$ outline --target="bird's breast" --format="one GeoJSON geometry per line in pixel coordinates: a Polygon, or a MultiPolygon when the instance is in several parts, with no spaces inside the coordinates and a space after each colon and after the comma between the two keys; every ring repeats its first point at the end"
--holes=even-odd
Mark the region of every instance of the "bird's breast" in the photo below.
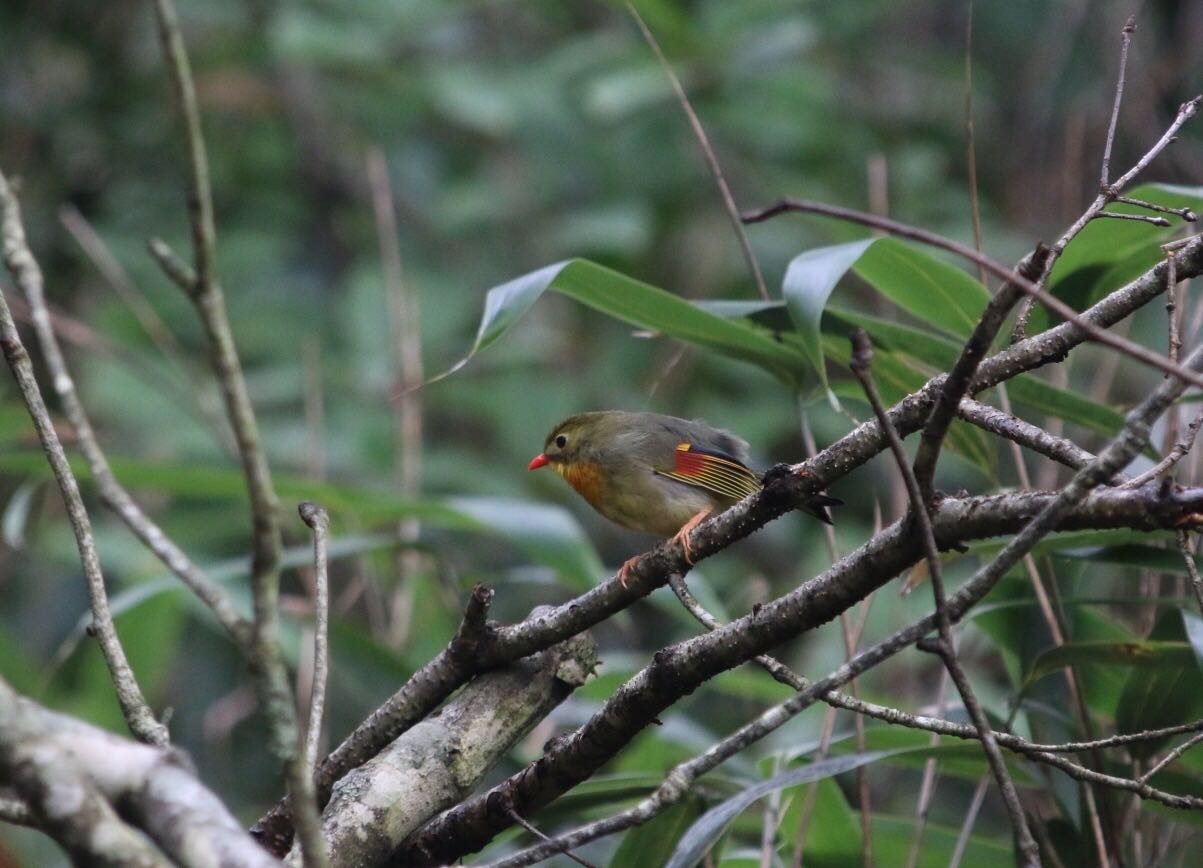
{"type": "Polygon", "coordinates": [[[606,486],[602,469],[596,462],[575,462],[570,464],[555,464],[554,468],[572,487],[594,507],[604,512],[601,505],[606,486]]]}

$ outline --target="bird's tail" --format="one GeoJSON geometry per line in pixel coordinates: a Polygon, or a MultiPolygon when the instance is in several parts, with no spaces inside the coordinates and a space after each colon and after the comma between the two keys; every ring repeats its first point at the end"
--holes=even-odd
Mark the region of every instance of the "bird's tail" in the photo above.
{"type": "Polygon", "coordinates": [[[811,497],[799,508],[829,525],[834,524],[827,508],[845,505],[842,500],[825,494],[816,494],[811,497]]]}

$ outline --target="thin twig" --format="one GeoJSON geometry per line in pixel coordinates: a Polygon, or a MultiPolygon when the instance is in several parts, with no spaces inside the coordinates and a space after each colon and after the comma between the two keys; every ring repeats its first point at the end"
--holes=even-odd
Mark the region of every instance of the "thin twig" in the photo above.
{"type": "MultiPolygon", "coordinates": [[[[411,498],[420,497],[422,484],[423,415],[420,385],[424,380],[418,300],[404,273],[388,161],[380,147],[372,147],[367,154],[367,170],[385,287],[386,303],[395,351],[394,361],[397,385],[392,397],[396,427],[396,450],[394,462],[398,486],[402,495],[411,498]]],[[[401,646],[408,623],[406,602],[414,590],[408,581],[421,567],[422,555],[414,545],[420,537],[421,523],[410,517],[399,522],[399,535],[402,543],[397,560],[398,580],[394,591],[389,639],[394,648],[401,646]]]]}
{"type": "Polygon", "coordinates": [[[305,763],[310,768],[315,767],[323,722],[329,658],[328,647],[329,596],[327,546],[329,531],[329,517],[324,509],[306,500],[299,505],[298,510],[300,517],[313,532],[314,558],[314,592],[315,614],[313,672],[308,724],[306,732],[305,751],[305,763]]]}
{"type": "MultiPolygon", "coordinates": [[[[62,495],[87,583],[92,617],[89,632],[97,638],[116,691],[122,712],[131,731],[137,738],[154,745],[166,745],[169,741],[168,729],[156,719],[140,689],[115,629],[90,521],[75,478],[37,383],[29,357],[18,332],[6,300],[0,292],[0,347],[14,376],[62,495]]],[[[4,263],[16,282],[29,296],[31,305],[41,296],[42,273],[28,246],[17,200],[6,177],[0,172],[0,241],[4,263]]],[[[50,330],[49,319],[44,306],[32,310],[41,335],[43,329],[50,330]]],[[[70,384],[69,376],[61,369],[53,373],[60,395],[70,384]]]]}
{"type": "Polygon", "coordinates": [[[181,371],[191,376],[181,348],[173,333],[139,289],[92,225],[74,205],[66,204],[58,210],[59,221],[75,240],[84,253],[133,314],[159,352],[181,371]]]}
{"type": "MultiPolygon", "coordinates": [[[[939,641],[933,646],[943,661],[981,738],[982,745],[1008,811],[1016,844],[1025,865],[1039,865],[1039,849],[1028,828],[1022,806],[991,728],[954,651],[951,624],[944,587],[940,557],[933,532],[926,498],[916,473],[911,469],[904,447],[885,410],[871,375],[872,348],[867,333],[858,327],[850,334],[853,346],[851,370],[860,383],[886,437],[905,484],[910,500],[910,520],[918,530],[928,564],[934,599],[939,641]]],[[[985,337],[987,347],[1018,294],[1012,294],[995,317],[985,314],[974,334],[985,337]]],[[[952,409],[961,397],[955,394],[952,409]]],[[[970,370],[965,379],[966,386],[972,374],[970,370]]],[[[955,382],[951,375],[947,382],[955,382]]],[[[953,416],[950,408],[948,418],[953,416]]]]}
{"type": "Polygon", "coordinates": [[[1203,96],[1196,96],[1180,106],[1175,118],[1151,148],[1121,177],[1103,186],[1096,198],[1087,209],[1052,246],[1054,262],[1049,264],[1049,269],[1071,241],[1111,202],[1167,147],[1176,140],[1178,132],[1185,123],[1194,116],[1203,100],[1203,96]]]}
{"type": "Polygon", "coordinates": [[[959,831],[952,855],[949,861],[949,868],[958,868],[962,859],[989,785],[989,776],[984,774],[979,779],[959,831]]]}
{"type": "Polygon", "coordinates": [[[1176,443],[1169,453],[1153,467],[1124,483],[1121,487],[1128,488],[1134,488],[1164,474],[1171,469],[1190,451],[1193,446],[1203,422],[1203,409],[1201,409],[1188,425],[1187,430],[1183,438],[1176,443]]]}
{"type": "MultiPolygon", "coordinates": [[[[855,770],[857,794],[857,811],[861,829],[862,861],[863,868],[870,868],[874,863],[871,821],[872,807],[866,767],[862,766],[855,770]]],[[[802,862],[806,840],[819,792],[818,783],[812,783],[807,787],[801,810],[791,858],[791,868],[797,868],[802,862]]],[[[854,654],[873,599],[872,593],[863,602],[860,623],[855,629],[850,626],[847,612],[841,612],[839,618],[846,659],[854,654]]],[[[826,758],[834,732],[836,703],[829,703],[830,707],[823,720],[818,749],[813,757],[816,762],[826,758]]],[[[817,445],[801,397],[797,396],[800,430],[807,459],[812,459],[817,452],[817,445]]],[[[839,560],[839,550],[834,529],[831,524],[822,524],[822,530],[830,558],[833,563],[839,560]]],[[[865,748],[864,716],[858,714],[854,718],[854,733],[858,752],[863,752],[865,748]]],[[[859,702],[859,684],[855,679],[849,683],[850,697],[859,702]]]]}
{"type": "Polygon", "coordinates": [[[1178,759],[1191,748],[1203,741],[1203,733],[1197,733],[1169,752],[1160,760],[1154,764],[1136,780],[1140,783],[1144,784],[1156,774],[1178,759]]]}
{"type": "Polygon", "coordinates": [[[1172,225],[1169,221],[1162,217],[1157,216],[1132,214],[1117,212],[1101,211],[1095,215],[1098,218],[1105,218],[1143,222],[1155,226],[1163,228],[1167,228],[1172,225]]]}
{"type": "Polygon", "coordinates": [[[1095,456],[1068,439],[1054,435],[1003,410],[995,408],[971,398],[963,398],[957,410],[957,415],[965,421],[1020,446],[1026,447],[1059,463],[1076,470],[1090,462],[1095,456]]]}
{"type": "MultiPolygon", "coordinates": [[[[507,813],[519,826],[546,843],[555,843],[552,839],[524,818],[513,808],[507,808],[507,813]]],[[[576,855],[568,847],[557,851],[574,862],[587,868],[598,868],[594,864],[576,855]]]]}
{"type": "MultiPolygon", "coordinates": [[[[913,868],[917,865],[922,846],[931,805],[934,799],[937,781],[938,758],[934,753],[925,760],[916,809],[914,833],[907,857],[906,868],[913,868]]],[[[940,667],[940,678],[936,693],[936,715],[944,715],[947,687],[949,680],[947,667],[940,667]]],[[[939,745],[940,736],[932,732],[928,742],[929,747],[934,748],[939,745]]]]}
{"type": "Polygon", "coordinates": [[[1123,28],[1121,38],[1121,47],[1116,89],[1110,121],[1104,146],[1100,179],[1100,187],[1105,189],[1109,184],[1110,166],[1110,159],[1118,122],[1118,118],[1123,98],[1125,84],[1127,59],[1132,36],[1136,28],[1135,16],[1129,16],[1123,28]]]}
{"type": "Polygon", "coordinates": [[[1183,558],[1191,584],[1192,589],[1201,612],[1203,614],[1203,577],[1201,577],[1192,552],[1188,532],[1180,529],[1177,534],[1177,544],[1179,551],[1183,558]]]}
{"type": "MultiPolygon", "coordinates": [[[[982,237],[977,170],[975,133],[973,103],[973,71],[972,56],[974,4],[971,0],[967,5],[964,59],[964,120],[966,136],[966,153],[967,175],[970,198],[970,210],[973,233],[974,247],[979,252],[982,248],[982,237]]],[[[984,287],[988,281],[983,265],[978,264],[978,280],[984,287]]]]}
{"type": "Polygon", "coordinates": [[[296,710],[278,640],[279,559],[282,547],[278,502],[226,311],[223,291],[214,274],[216,234],[206,152],[199,111],[187,53],[172,0],[154,0],[159,36],[184,126],[189,166],[187,199],[193,251],[192,269],[182,268],[178,258],[162,255],[170,249],[161,243],[151,245],[166,273],[184,288],[195,307],[206,334],[210,364],[217,379],[236,442],[252,514],[252,548],[253,666],[258,697],[269,724],[269,749],[284,768],[305,865],[323,866],[328,862],[315,799],[312,771],[300,740],[296,710]]]}
{"type": "MultiPolygon", "coordinates": [[[[102,499],[130,529],[212,612],[229,635],[244,648],[249,638],[251,625],[238,612],[232,600],[222,587],[205,576],[203,572],[155,522],[147,516],[113,474],[79,396],[53,326],[45,296],[42,273],[26,242],[18,223],[19,234],[10,234],[11,243],[20,249],[19,259],[26,264],[15,279],[28,301],[30,318],[57,393],[102,499]]],[[[1,174],[0,195],[15,221],[21,221],[18,206],[1,174]]]]}
{"type": "MultiPolygon", "coordinates": [[[[185,390],[195,403],[183,403],[189,413],[199,413],[199,417],[225,449],[233,454],[234,446],[220,406],[211,390],[204,388],[196,371],[184,356],[182,348],[171,331],[85,216],[74,205],[68,204],[60,208],[58,214],[60,222],[77,242],[84,253],[137,319],[159,352],[168,360],[191,387],[185,390]]],[[[179,391],[177,382],[172,380],[172,398],[179,391]]],[[[136,372],[142,372],[146,366],[134,362],[136,372]]]]}
{"type": "Polygon", "coordinates": [[[753,252],[737,207],[719,163],[706,133],[683,88],[654,35],[632,3],[627,1],[627,9],[636,22],[645,40],[651,47],[671,84],[677,99],[687,118],[719,191],[725,210],[731,221],[742,252],[752,276],[759,296],[766,301],[770,299],[760,267],[753,252]]]}
{"type": "MultiPolygon", "coordinates": [[[[956,362],[945,379],[942,389],[922,431],[913,467],[923,504],[929,503],[932,497],[935,469],[942,446],[962,398],[966,396],[981,360],[985,357],[1010,311],[1021,296],[1014,282],[1008,281],[999,290],[987,305],[956,362]]],[[[1016,272],[1023,279],[1030,280],[1041,272],[1048,250],[1041,244],[1017,266],[1016,272]]]]}
{"type": "Polygon", "coordinates": [[[1118,195],[1112,200],[1115,202],[1128,204],[1157,212],[1176,215],[1186,222],[1196,222],[1197,214],[1189,207],[1176,208],[1125,196],[1118,195]]]}
{"type": "MultiPolygon", "coordinates": [[[[1125,746],[1164,738],[1175,735],[1203,731],[1203,719],[1158,729],[1119,734],[1091,741],[1056,743],[1033,743],[1011,733],[999,732],[995,734],[1000,745],[1019,753],[1078,753],[1125,746]]],[[[890,724],[926,731],[936,735],[977,740],[978,734],[974,726],[922,715],[914,715],[896,708],[867,702],[832,689],[822,697],[823,701],[833,706],[890,724]]],[[[724,626],[695,598],[682,577],[673,575],[668,583],[687,610],[709,631],[724,626]]],[[[770,655],[759,655],[751,661],[762,667],[777,681],[796,690],[803,690],[812,683],[770,655]]]]}

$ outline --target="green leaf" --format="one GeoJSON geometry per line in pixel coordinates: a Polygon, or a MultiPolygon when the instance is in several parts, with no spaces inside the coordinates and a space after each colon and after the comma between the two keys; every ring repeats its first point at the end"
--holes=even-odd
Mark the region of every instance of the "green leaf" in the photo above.
{"type": "Polygon", "coordinates": [[[525,552],[537,562],[554,569],[578,591],[588,590],[609,576],[595,549],[572,514],[558,506],[516,499],[475,497],[450,499],[445,503],[476,522],[478,532],[498,535],[525,552]]]}
{"type": "Polygon", "coordinates": [[[1203,619],[1189,611],[1182,610],[1183,625],[1185,633],[1200,665],[1203,666],[1203,619]]]}
{"type": "Polygon", "coordinates": [[[702,812],[702,803],[697,797],[687,796],[648,822],[632,829],[626,834],[611,860],[611,865],[635,868],[662,868],[671,856],[678,841],[693,824],[702,812]]]}
{"type": "Polygon", "coordinates": [[[763,796],[780,789],[841,774],[885,758],[899,751],[875,751],[830,758],[776,776],[746,789],[711,809],[698,819],[680,840],[668,864],[668,868],[691,868],[701,861],[706,852],[721,835],[737,815],[763,796]]]}
{"type": "MultiPolygon", "coordinates": [[[[1160,247],[1180,230],[1180,225],[1162,228],[1139,222],[1104,218],[1092,221],[1067,247],[1054,267],[1049,283],[1050,289],[1056,295],[1064,294],[1073,284],[1106,275],[1106,287],[1114,288],[1144,272],[1163,257],[1160,247]]],[[[1198,211],[1203,209],[1203,188],[1155,184],[1145,184],[1128,191],[1128,196],[1168,207],[1190,207],[1198,211]]],[[[1107,212],[1152,215],[1148,210],[1122,203],[1107,206],[1107,212]]],[[[1172,223],[1181,223],[1177,218],[1170,217],[1172,223]]]]}
{"type": "MultiPolygon", "coordinates": [[[[1058,556],[1073,560],[1083,560],[1098,564],[1104,563],[1127,567],[1143,569],[1152,569],[1164,572],[1186,573],[1186,567],[1181,555],[1178,551],[1146,544],[1134,543],[1060,552],[1058,556]]],[[[1196,567],[1203,569],[1203,560],[1195,556],[1196,567]]]]}
{"type": "Polygon", "coordinates": [[[826,388],[821,337],[822,315],[837,284],[850,269],[877,291],[909,313],[951,335],[967,338],[989,298],[987,291],[968,274],[917,249],[891,238],[874,238],[806,251],[791,260],[783,280],[782,293],[801,340],[804,353],[826,388]]]}
{"type": "Polygon", "coordinates": [[[1176,641],[1145,641],[1117,642],[1103,641],[1069,642],[1046,650],[1036,657],[1023,685],[1024,689],[1040,679],[1065,667],[1086,664],[1107,664],[1123,666],[1166,668],[1194,664],[1194,651],[1189,643],[1176,641]]]}
{"type": "MultiPolygon", "coordinates": [[[[575,588],[589,588],[606,572],[593,546],[569,512],[557,506],[514,499],[477,498],[407,499],[388,489],[309,480],[289,475],[277,475],[273,478],[282,501],[313,500],[334,514],[342,513],[354,515],[363,523],[416,517],[429,526],[498,536],[528,554],[533,560],[554,569],[575,588]]],[[[170,464],[115,457],[109,460],[116,477],[131,489],[146,489],[207,500],[245,500],[245,485],[240,472],[231,468],[170,464]]],[[[38,478],[48,478],[51,472],[41,452],[0,453],[0,470],[25,473],[38,478]]],[[[83,485],[92,482],[84,461],[72,460],[72,466],[83,485]]],[[[337,545],[337,526],[331,546],[337,545]]]]}
{"type": "MultiPolygon", "coordinates": [[[[1116,712],[1116,731],[1130,732],[1167,727],[1203,717],[1203,672],[1192,648],[1189,659],[1184,661],[1172,660],[1150,672],[1140,668],[1131,672],[1122,692],[1116,712]]],[[[1158,619],[1150,633],[1150,641],[1179,642],[1191,647],[1182,617],[1176,612],[1165,612],[1158,619]]],[[[1129,745],[1128,749],[1136,758],[1146,758],[1158,753],[1167,741],[1160,740],[1129,745]]]]}
{"type": "Polygon", "coordinates": [[[807,251],[793,258],[787,268],[782,285],[782,292],[787,308],[801,339],[803,351],[814,369],[834,406],[838,404],[828,385],[821,339],[821,325],[822,315],[832,291],[847,272],[873,243],[873,238],[807,251]]]}
{"type": "Polygon", "coordinates": [[[891,238],[878,238],[855,265],[855,272],[879,292],[919,320],[956,337],[968,339],[990,297],[988,291],[967,272],[931,256],[916,247],[891,238]]]}
{"type": "Polygon", "coordinates": [[[469,353],[446,372],[435,377],[432,382],[458,371],[478,353],[493,343],[522,317],[546,291],[553,290],[614,318],[762,368],[788,384],[797,387],[808,377],[804,358],[793,348],[775,339],[770,332],[741,320],[726,319],[663,290],[587,260],[575,259],[550,265],[489,290],[476,339],[469,353]]]}
{"type": "MultiPolygon", "coordinates": [[[[1018,410],[1033,411],[1050,415],[1109,436],[1118,431],[1124,420],[1123,415],[1109,406],[1088,399],[1075,392],[1052,386],[1029,372],[1007,380],[1008,394],[1018,410]]],[[[865,328],[878,346],[905,353],[938,371],[946,371],[955,363],[962,350],[962,345],[956,341],[910,326],[894,323],[833,304],[828,306],[828,311],[835,319],[865,328]]]]}

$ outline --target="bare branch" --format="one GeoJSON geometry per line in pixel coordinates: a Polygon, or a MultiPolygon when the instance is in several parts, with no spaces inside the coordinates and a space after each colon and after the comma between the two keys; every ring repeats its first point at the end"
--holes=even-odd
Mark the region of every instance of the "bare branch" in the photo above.
{"type": "Polygon", "coordinates": [[[327,548],[329,529],[329,517],[324,509],[309,501],[299,504],[298,511],[301,518],[313,532],[314,556],[314,592],[315,612],[313,672],[309,714],[304,751],[306,767],[312,768],[316,766],[318,749],[323,723],[329,657],[328,649],[329,595],[327,548]]]}
{"type": "Polygon", "coordinates": [[[1100,187],[1105,188],[1109,183],[1111,153],[1116,132],[1119,113],[1123,98],[1126,75],[1127,58],[1132,34],[1136,29],[1135,16],[1129,16],[1122,30],[1122,40],[1116,89],[1111,116],[1104,146],[1100,179],[1100,187]]]}
{"type": "Polygon", "coordinates": [[[1156,212],[1176,215],[1186,222],[1195,223],[1198,217],[1193,210],[1188,207],[1176,208],[1116,194],[1113,201],[1132,205],[1156,212]]]}
{"type": "MultiPolygon", "coordinates": [[[[920,544],[898,522],[826,572],[783,597],[718,630],[659,651],[652,664],[629,681],[576,733],[553,744],[538,761],[488,792],[462,803],[413,835],[393,856],[394,862],[405,864],[441,863],[477,849],[510,823],[487,807],[499,797],[526,815],[591,775],[613,752],[654,719],[657,714],[709,677],[761,653],[781,641],[827,621],[897,572],[897,566],[915,556],[920,544]]],[[[1098,457],[1040,509],[1024,514],[1020,532],[987,564],[946,601],[949,621],[958,620],[994,586],[1042,537],[1061,525],[1085,503],[1148,491],[1148,487],[1129,492],[1104,489],[1092,497],[1090,492],[1128,463],[1147,444],[1150,425],[1186,387],[1181,380],[1169,379],[1128,415],[1123,429],[1098,457]]],[[[934,613],[859,654],[766,715],[787,719],[830,691],[924,637],[937,626],[934,613]]],[[[715,764],[764,734],[759,725],[750,725],[714,749],[715,764]]],[[[940,545],[942,503],[933,512],[933,536],[940,545]]],[[[1202,348],[1193,353],[1186,364],[1194,372],[1203,366],[1202,348]]],[[[695,531],[695,552],[707,544],[706,524],[695,531]]],[[[972,515],[963,515],[960,533],[975,522],[972,515]]],[[[999,500],[1026,499],[1033,495],[1003,495],[999,500]]],[[[710,522],[716,524],[735,509],[710,522]]]]}
{"type": "Polygon", "coordinates": [[[1079,469],[1093,459],[1093,455],[1068,439],[1056,436],[1011,414],[970,398],[964,398],[957,409],[957,415],[962,419],[984,430],[1021,445],[1075,470],[1079,469]]]}
{"type": "Polygon", "coordinates": [[[436,715],[429,716],[343,780],[323,814],[323,833],[330,843],[332,868],[380,864],[390,851],[423,822],[467,797],[513,746],[586,680],[597,664],[596,646],[589,634],[579,634],[545,651],[474,679],[436,715]]]}
{"type": "MultiPolygon", "coordinates": [[[[1039,865],[1039,849],[1028,828],[1022,806],[992,731],[955,653],[939,554],[929,514],[930,478],[926,497],[917,473],[911,470],[902,442],[890,422],[871,375],[872,348],[867,333],[858,327],[850,334],[853,345],[851,369],[860,383],[886,437],[910,499],[909,519],[918,531],[927,563],[935,604],[935,616],[940,640],[933,646],[944,663],[980,736],[982,745],[1008,811],[1016,846],[1025,864],[1039,865]]],[[[943,426],[945,431],[977,365],[973,347],[980,342],[976,355],[979,359],[1000,327],[1006,314],[1019,295],[1004,287],[989,306],[950,376],[924,431],[925,439],[942,409],[946,415],[943,426]],[[970,370],[957,377],[957,370],[968,357],[970,370]]],[[[938,452],[939,435],[929,467],[934,468],[934,457],[938,452]]],[[[1040,263],[1033,261],[1028,266],[1038,268],[1040,263]]]]}
{"type": "MultiPolygon", "coordinates": [[[[75,478],[38,386],[28,354],[21,340],[6,300],[0,292],[0,347],[13,374],[61,493],[72,529],[88,588],[92,617],[89,632],[96,637],[113,681],[120,706],[132,733],[148,744],[165,745],[169,740],[167,728],[156,719],[141,691],[116,632],[109,607],[105,583],[88,515],[75,478]]],[[[0,241],[4,263],[18,285],[33,299],[41,296],[42,273],[27,244],[18,203],[6,177],[0,172],[0,241]]],[[[74,391],[60,355],[54,377],[59,393],[74,391]]],[[[32,311],[40,329],[51,329],[44,305],[32,311]]]]}
{"type": "Polygon", "coordinates": [[[1203,578],[1199,573],[1190,544],[1189,536],[1186,530],[1178,530],[1177,535],[1177,545],[1180,553],[1183,558],[1190,580],[1192,589],[1201,612],[1203,614],[1203,578]]]}
{"type": "Polygon", "coordinates": [[[195,868],[217,864],[264,868],[277,863],[256,844],[214,794],[202,786],[179,753],[159,747],[139,744],[45,708],[17,694],[0,679],[0,773],[29,805],[34,823],[66,847],[79,864],[125,866],[152,865],[178,865],[195,868]]]}
{"type": "MultiPolygon", "coordinates": [[[[245,647],[250,637],[250,624],[238,612],[233,602],[221,586],[209,580],[202,571],[139,506],[113,473],[77,392],[56,334],[45,297],[42,273],[26,244],[23,232],[12,241],[23,248],[20,259],[28,264],[17,277],[17,283],[28,300],[30,315],[41,350],[65,413],[75,433],[79,447],[85,458],[102,500],[127,526],[213,613],[219,622],[240,647],[245,647]]],[[[4,192],[0,196],[11,202],[14,220],[20,221],[17,203],[1,179],[4,192]]]]}
{"type": "Polygon", "coordinates": [[[1147,215],[1132,214],[1117,212],[1100,211],[1096,216],[1098,218],[1107,218],[1143,222],[1158,227],[1167,228],[1171,226],[1170,222],[1163,217],[1147,215]]]}
{"type": "MultiPolygon", "coordinates": [[[[420,669],[321,763],[317,777],[318,798],[324,802],[333,783],[426,715],[475,674],[544,649],[611,616],[687,569],[681,549],[662,545],[643,556],[626,585],[611,580],[533,620],[487,630],[480,640],[466,646],[456,641],[420,669]]],[[[770,481],[763,491],[701,524],[692,535],[695,561],[712,555],[789,511],[873,457],[886,447],[878,422],[870,419],[814,457],[770,481]]],[[[1061,358],[1086,339],[1083,333],[1067,322],[1020,342],[982,362],[970,390],[977,392],[1061,358]]],[[[1066,520],[1073,523],[1079,515],[1084,527],[1118,526],[1112,522],[1137,522],[1139,527],[1167,527],[1190,512],[1191,500],[1169,493],[1163,503],[1156,492],[1138,489],[1142,497],[1133,502],[1099,491],[1066,520]]],[[[963,527],[969,536],[1012,532],[1052,498],[1048,493],[1026,493],[989,501],[1008,515],[1001,524],[1002,515],[975,507],[958,509],[969,502],[945,498],[934,519],[938,542],[950,545],[952,527],[963,527]]],[[[1158,296],[1164,289],[1164,261],[1083,312],[1084,319],[1108,327],[1158,296]]],[[[902,435],[920,430],[944,380],[939,375],[890,410],[890,421],[902,435]]],[[[291,840],[291,823],[286,806],[280,804],[264,815],[251,831],[273,852],[284,854],[291,840]]],[[[920,554],[907,541],[887,535],[881,539],[899,547],[891,555],[909,554],[877,569],[879,582],[914,564],[920,554]]],[[[1194,238],[1175,254],[1179,276],[1203,273],[1203,239],[1194,238]]],[[[477,594],[489,595],[488,589],[478,588],[470,605],[487,609],[487,602],[477,603],[477,594]]],[[[879,556],[875,542],[871,559],[879,556]]]]}
{"type": "Polygon", "coordinates": [[[311,770],[300,742],[296,710],[278,642],[279,559],[282,546],[278,502],[225,308],[224,293],[214,274],[216,234],[206,152],[188,58],[172,0],[154,0],[160,40],[168,65],[185,128],[189,165],[188,204],[193,250],[192,275],[164,256],[156,256],[174,281],[193,278],[187,292],[197,311],[206,335],[210,364],[217,380],[236,442],[251,508],[252,536],[253,668],[258,697],[269,724],[270,751],[284,767],[307,864],[322,866],[327,862],[325,844],[321,837],[311,770]]]}

